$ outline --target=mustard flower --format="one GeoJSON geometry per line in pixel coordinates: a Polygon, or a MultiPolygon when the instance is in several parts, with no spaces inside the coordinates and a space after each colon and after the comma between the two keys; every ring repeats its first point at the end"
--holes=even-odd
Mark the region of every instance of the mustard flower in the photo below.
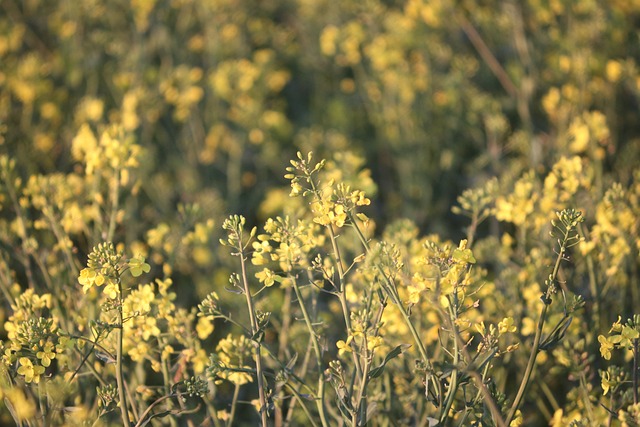
{"type": "Polygon", "coordinates": [[[338,352],[339,356],[342,356],[343,354],[352,352],[351,345],[350,347],[352,340],[353,342],[353,336],[349,335],[346,341],[340,340],[336,343],[337,349],[338,347],[338,352]]]}
{"type": "Polygon", "coordinates": [[[378,336],[368,336],[367,339],[367,350],[372,351],[376,348],[382,345],[384,341],[382,337],[378,336]]]}
{"type": "Polygon", "coordinates": [[[89,268],[83,268],[80,272],[78,279],[79,283],[83,286],[83,292],[85,293],[94,285],[96,277],[96,270],[89,268]]]}
{"type": "Polygon", "coordinates": [[[214,326],[212,322],[213,316],[204,316],[199,318],[196,327],[196,331],[199,339],[203,340],[207,338],[214,330],[214,326]]]}
{"type": "Polygon", "coordinates": [[[47,367],[51,365],[51,360],[55,358],[56,354],[53,350],[54,350],[54,344],[51,342],[46,342],[42,350],[42,351],[37,352],[36,357],[40,360],[43,367],[47,367]]]}
{"type": "Polygon", "coordinates": [[[517,410],[514,418],[511,422],[509,426],[510,427],[518,427],[522,425],[523,425],[523,416],[520,410],[517,410]]]}
{"type": "Polygon", "coordinates": [[[511,317],[507,317],[498,323],[498,327],[499,335],[502,335],[509,332],[515,332],[517,328],[513,325],[514,321],[515,320],[511,317]]]}
{"type": "MultiPolygon", "coordinates": [[[[110,298],[112,299],[116,299],[120,291],[118,286],[116,282],[110,279],[109,279],[104,289],[104,293],[110,298]]],[[[103,276],[98,276],[101,277],[105,277],[103,276]]]]}
{"type": "Polygon", "coordinates": [[[263,270],[255,274],[256,278],[267,287],[273,286],[276,281],[281,281],[281,278],[278,276],[271,270],[265,267],[263,270]]]}
{"type": "Polygon", "coordinates": [[[603,358],[607,360],[611,360],[611,351],[612,351],[614,347],[614,343],[608,339],[609,338],[603,335],[599,335],[598,338],[599,343],[600,341],[600,352],[603,358]]]}
{"type": "Polygon", "coordinates": [[[472,253],[471,249],[467,248],[467,241],[468,240],[464,239],[459,242],[459,247],[453,251],[452,258],[458,261],[463,263],[472,264],[476,263],[476,260],[472,253]]]}
{"type": "MultiPolygon", "coordinates": [[[[253,242],[252,246],[254,250],[252,257],[252,264],[256,265],[256,266],[268,264],[269,260],[265,255],[271,252],[272,248],[268,240],[265,240],[253,242]]],[[[258,239],[261,240],[261,236],[258,236],[258,239]]]]}
{"type": "Polygon", "coordinates": [[[142,256],[137,256],[130,259],[128,264],[132,277],[136,277],[140,276],[143,272],[147,274],[150,270],[150,265],[144,262],[145,258],[142,256]]]}
{"type": "Polygon", "coordinates": [[[616,385],[615,381],[612,381],[610,373],[611,372],[605,371],[601,373],[601,386],[603,390],[603,395],[607,395],[608,392],[616,385]]]}
{"type": "Polygon", "coordinates": [[[34,383],[39,383],[40,379],[40,376],[44,373],[45,369],[43,366],[36,365],[34,366],[31,360],[27,357],[23,357],[19,359],[20,366],[21,365],[18,369],[18,374],[23,375],[27,383],[36,382],[34,383]]]}

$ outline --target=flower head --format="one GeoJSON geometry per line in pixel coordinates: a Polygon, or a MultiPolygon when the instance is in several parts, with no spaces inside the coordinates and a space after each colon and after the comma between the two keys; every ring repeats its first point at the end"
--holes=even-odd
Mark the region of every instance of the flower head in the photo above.
{"type": "Polygon", "coordinates": [[[25,379],[25,382],[30,383],[32,382],[39,383],[40,377],[44,372],[45,370],[44,366],[36,365],[34,366],[31,360],[27,357],[23,357],[19,359],[20,366],[21,365],[18,369],[18,374],[23,375],[25,379]]]}

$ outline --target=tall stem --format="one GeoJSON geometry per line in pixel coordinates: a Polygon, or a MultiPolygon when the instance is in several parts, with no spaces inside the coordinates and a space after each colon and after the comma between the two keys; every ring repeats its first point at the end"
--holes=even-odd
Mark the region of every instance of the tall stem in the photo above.
{"type": "MultiPolygon", "coordinates": [[[[255,359],[258,388],[260,404],[260,413],[262,425],[263,427],[267,427],[267,412],[264,380],[261,353],[261,346],[260,342],[256,340],[252,340],[256,351],[255,359]]],[[[252,336],[256,336],[259,327],[247,278],[244,251],[241,238],[239,241],[239,254],[241,262],[242,278],[244,288],[244,292],[249,313],[251,324],[252,336]]]]}
{"type": "Polygon", "coordinates": [[[326,415],[324,403],[325,385],[322,367],[322,355],[316,334],[313,328],[313,326],[297,282],[294,277],[291,277],[293,281],[293,287],[301,309],[305,323],[310,334],[310,338],[316,357],[319,378],[318,379],[318,387],[316,401],[321,423],[325,427],[329,426],[326,415]]]}
{"type": "Polygon", "coordinates": [[[504,423],[509,426],[523,398],[531,376],[535,367],[535,363],[539,349],[540,342],[553,288],[553,282],[556,278],[559,270],[560,264],[566,250],[566,242],[569,235],[569,230],[567,230],[561,245],[551,277],[551,282],[547,288],[544,298],[543,305],[541,310],[531,351],[524,375],[516,396],[504,423]]]}
{"type": "MultiPolygon", "coordinates": [[[[349,335],[352,331],[350,316],[350,311],[348,305],[344,280],[345,272],[340,251],[332,224],[326,226],[329,233],[331,243],[338,271],[339,279],[338,297],[340,302],[346,328],[349,335]]],[[[356,369],[357,377],[361,378],[362,373],[362,369],[360,361],[355,351],[351,352],[356,369]]]]}
{"type": "Polygon", "coordinates": [[[128,405],[124,382],[124,379],[122,367],[123,343],[123,322],[122,299],[122,285],[118,279],[119,292],[119,302],[117,312],[117,320],[118,326],[116,329],[116,338],[117,342],[116,347],[116,378],[120,403],[121,421],[122,419],[123,426],[130,427],[130,421],[128,411],[128,405]]]}
{"type": "Polygon", "coordinates": [[[633,384],[633,390],[634,404],[638,404],[638,359],[639,343],[639,339],[635,338],[633,341],[633,372],[632,376],[633,384]]]}
{"type": "MultiPolygon", "coordinates": [[[[459,357],[458,340],[454,338],[454,348],[452,365],[453,365],[450,382],[440,416],[440,423],[444,423],[452,406],[458,386],[458,371],[457,367],[459,362],[459,357]]],[[[454,294],[454,302],[450,301],[449,306],[450,326],[452,329],[455,338],[457,338],[458,332],[455,321],[457,318],[457,307],[458,303],[457,298],[454,294]]]]}
{"type": "MultiPolygon", "coordinates": [[[[427,370],[434,371],[426,349],[409,315],[401,301],[393,280],[387,276],[382,267],[378,263],[377,270],[383,278],[382,288],[385,292],[399,310],[412,336],[427,370]]],[[[350,220],[362,243],[366,253],[370,253],[370,247],[360,228],[356,224],[354,215],[350,215],[350,220]]],[[[431,380],[435,390],[441,398],[441,386],[437,379],[430,375],[431,380]]],[[[428,390],[428,384],[426,386],[428,390]]]]}

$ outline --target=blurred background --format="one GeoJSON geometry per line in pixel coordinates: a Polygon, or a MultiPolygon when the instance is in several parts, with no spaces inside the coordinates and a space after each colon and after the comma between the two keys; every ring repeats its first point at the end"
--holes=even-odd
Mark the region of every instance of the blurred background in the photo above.
{"type": "Polygon", "coordinates": [[[448,238],[461,238],[466,220],[450,212],[462,190],[480,185],[496,175],[505,186],[529,170],[542,174],[562,155],[577,155],[594,164],[599,181],[630,182],[633,170],[640,162],[639,111],[640,0],[529,0],[525,1],[363,0],[82,0],[3,0],[0,4],[0,151],[17,160],[19,175],[78,172],[79,164],[72,154],[72,142],[83,127],[96,133],[113,122],[143,148],[133,197],[122,195],[122,214],[117,231],[118,241],[165,244],[166,256],[155,255],[156,266],[172,258],[174,273],[193,280],[198,298],[210,291],[212,274],[225,284],[229,270],[212,268],[220,262],[215,235],[201,239],[199,250],[181,253],[170,242],[203,221],[212,220],[217,231],[226,214],[245,214],[253,226],[280,210],[287,199],[288,187],[283,171],[297,150],[316,152],[316,158],[334,159],[343,169],[367,167],[374,184],[367,187],[373,203],[367,213],[378,225],[379,233],[392,219],[409,218],[424,232],[436,232],[448,238]]]}

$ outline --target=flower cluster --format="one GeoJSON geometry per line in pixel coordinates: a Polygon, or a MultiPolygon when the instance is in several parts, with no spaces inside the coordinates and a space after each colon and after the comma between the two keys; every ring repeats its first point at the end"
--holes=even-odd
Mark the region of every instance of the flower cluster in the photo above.
{"type": "Polygon", "coordinates": [[[104,291],[105,295],[112,299],[116,299],[121,292],[121,275],[127,267],[133,277],[139,277],[143,272],[150,272],[150,265],[144,262],[144,257],[138,256],[123,263],[123,254],[117,251],[112,243],[101,243],[95,247],[88,257],[87,267],[81,270],[78,279],[79,283],[83,286],[83,292],[86,293],[94,286],[100,287],[104,285],[104,291]]]}

